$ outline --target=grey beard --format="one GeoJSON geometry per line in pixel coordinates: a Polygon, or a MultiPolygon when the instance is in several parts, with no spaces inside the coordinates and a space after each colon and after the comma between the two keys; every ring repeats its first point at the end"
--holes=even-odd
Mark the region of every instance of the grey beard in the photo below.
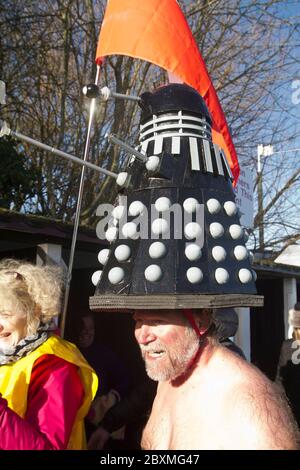
{"type": "MultiPolygon", "coordinates": [[[[169,381],[177,378],[187,371],[189,365],[199,349],[199,338],[193,329],[189,327],[186,327],[185,336],[182,341],[177,346],[174,352],[170,355],[166,348],[161,348],[168,357],[169,361],[169,364],[164,366],[159,365],[159,359],[157,359],[158,363],[145,361],[146,371],[148,375],[152,380],[159,381],[169,381]]],[[[156,347],[152,346],[146,347],[145,346],[141,348],[142,352],[149,352],[160,349],[159,343],[156,347]]]]}

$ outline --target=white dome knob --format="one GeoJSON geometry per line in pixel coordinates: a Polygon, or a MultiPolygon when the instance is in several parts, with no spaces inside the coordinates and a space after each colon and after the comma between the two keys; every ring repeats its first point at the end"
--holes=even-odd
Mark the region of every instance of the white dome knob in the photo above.
{"type": "Polygon", "coordinates": [[[115,227],[109,227],[106,232],[105,235],[106,238],[110,243],[114,241],[117,237],[118,233],[118,229],[115,227]]]}
{"type": "Polygon", "coordinates": [[[200,268],[193,266],[193,267],[188,269],[186,273],[186,276],[188,280],[191,284],[196,284],[197,282],[201,282],[203,278],[203,274],[200,268]]]}
{"type": "Polygon", "coordinates": [[[207,201],[207,207],[210,214],[216,214],[221,211],[221,206],[220,202],[216,199],[214,198],[212,198],[207,201]]]}
{"type": "Polygon", "coordinates": [[[98,256],[98,260],[100,264],[105,265],[105,264],[107,261],[110,251],[109,249],[103,249],[99,252],[98,256]]]}
{"type": "Polygon", "coordinates": [[[211,222],[209,229],[212,237],[216,239],[216,238],[220,238],[224,233],[224,229],[222,225],[218,222],[213,222],[212,224],[211,222]]]}
{"type": "Polygon", "coordinates": [[[201,282],[203,278],[203,274],[200,268],[196,267],[192,267],[187,270],[186,275],[189,282],[193,284],[201,282]]]}
{"type": "Polygon", "coordinates": [[[198,223],[194,222],[191,222],[187,224],[184,229],[184,233],[186,238],[191,240],[192,239],[197,238],[201,235],[202,231],[201,227],[198,223]]]}
{"type": "Polygon", "coordinates": [[[157,241],[157,242],[152,243],[149,248],[149,255],[151,258],[156,259],[161,258],[165,256],[167,252],[167,249],[165,245],[161,242],[157,241]]]}
{"type": "Polygon", "coordinates": [[[128,211],[129,215],[134,217],[140,215],[143,211],[145,208],[144,204],[140,201],[133,201],[130,205],[128,211]]]}
{"type": "Polygon", "coordinates": [[[165,197],[161,197],[157,199],[155,203],[155,207],[158,212],[164,212],[169,210],[171,206],[171,201],[169,198],[165,197]]]}
{"type": "Polygon", "coordinates": [[[128,260],[131,254],[131,250],[129,246],[124,244],[120,244],[115,250],[114,254],[116,258],[119,262],[122,262],[128,260]]]}
{"type": "Polygon", "coordinates": [[[183,203],[183,207],[186,212],[188,213],[192,213],[196,212],[197,208],[198,208],[199,204],[197,200],[197,199],[190,197],[192,198],[187,198],[183,203]]]}
{"type": "Polygon", "coordinates": [[[147,170],[150,172],[152,172],[156,171],[159,166],[160,160],[158,156],[150,156],[147,161],[145,165],[147,170]]]}
{"type": "Polygon", "coordinates": [[[237,245],[234,249],[234,255],[237,260],[240,261],[247,259],[248,255],[248,251],[245,246],[241,245],[237,245]]]}
{"type": "Polygon", "coordinates": [[[133,222],[127,222],[122,228],[122,233],[125,238],[136,239],[137,239],[139,235],[137,231],[137,225],[133,222]]]}
{"type": "Polygon", "coordinates": [[[241,239],[243,235],[243,230],[241,226],[236,224],[234,224],[229,227],[229,232],[232,238],[238,240],[236,239],[241,239]]]}
{"type": "Polygon", "coordinates": [[[102,274],[102,270],[99,270],[94,272],[91,278],[91,280],[94,286],[98,286],[97,285],[100,279],[102,274]]]}
{"type": "Polygon", "coordinates": [[[119,173],[116,179],[116,183],[120,186],[121,186],[121,187],[126,185],[128,180],[128,173],[126,172],[122,172],[120,173],[119,173]]]}
{"type": "Polygon", "coordinates": [[[155,219],[152,223],[152,230],[153,234],[158,235],[167,233],[169,229],[169,226],[166,220],[164,219],[155,219]]]}
{"type": "Polygon", "coordinates": [[[238,274],[240,281],[244,284],[249,283],[252,279],[252,272],[250,270],[243,268],[241,269],[240,269],[238,274]]]}
{"type": "Polygon", "coordinates": [[[215,260],[215,261],[220,262],[224,261],[226,258],[226,254],[227,256],[226,250],[221,246],[214,246],[212,250],[212,255],[215,260]]]}
{"type": "Polygon", "coordinates": [[[215,272],[215,277],[218,284],[224,284],[228,282],[229,278],[229,274],[227,270],[223,268],[217,268],[215,272]]]}
{"type": "Polygon", "coordinates": [[[240,269],[238,274],[240,281],[244,284],[249,283],[252,279],[252,274],[250,270],[243,268],[241,269],[240,269]]]}
{"type": "Polygon", "coordinates": [[[236,204],[232,201],[226,201],[224,204],[224,209],[227,215],[230,216],[234,216],[237,212],[237,208],[236,204]]]}
{"type": "Polygon", "coordinates": [[[125,206],[119,205],[114,208],[112,212],[112,216],[116,219],[120,220],[123,216],[125,212],[125,206]]]}
{"type": "Polygon", "coordinates": [[[121,282],[124,278],[125,274],[123,269],[119,267],[114,267],[109,271],[108,276],[109,281],[113,284],[117,284],[121,282]]]}
{"type": "Polygon", "coordinates": [[[161,268],[157,265],[153,264],[154,265],[149,265],[146,269],[144,274],[145,274],[146,281],[147,280],[151,282],[156,282],[160,280],[162,276],[162,272],[161,268]]]}
{"type": "Polygon", "coordinates": [[[187,244],[186,245],[185,252],[185,256],[191,261],[195,261],[199,259],[200,258],[202,254],[200,246],[195,243],[189,243],[187,244]]]}

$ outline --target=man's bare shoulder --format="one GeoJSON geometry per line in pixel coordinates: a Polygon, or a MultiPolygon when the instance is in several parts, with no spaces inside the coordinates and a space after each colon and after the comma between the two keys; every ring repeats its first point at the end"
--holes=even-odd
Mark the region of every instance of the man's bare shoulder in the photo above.
{"type": "Polygon", "coordinates": [[[273,383],[255,367],[229,351],[218,350],[215,360],[223,365],[222,377],[225,382],[222,399],[221,420],[223,424],[224,435],[222,439],[225,448],[242,449],[297,449],[299,444],[299,434],[287,402],[278,386],[273,383]]]}

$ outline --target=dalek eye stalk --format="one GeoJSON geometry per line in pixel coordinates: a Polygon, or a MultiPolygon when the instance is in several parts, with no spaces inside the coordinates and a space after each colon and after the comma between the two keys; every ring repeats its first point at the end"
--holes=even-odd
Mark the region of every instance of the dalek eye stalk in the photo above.
{"type": "Polygon", "coordinates": [[[100,220],[99,227],[110,246],[99,253],[100,268],[94,275],[97,285],[95,295],[89,299],[91,309],[97,311],[129,311],[135,309],[171,309],[217,307],[262,306],[262,297],[256,295],[255,274],[251,267],[250,255],[245,245],[246,236],[240,222],[232,185],[232,174],[224,153],[211,139],[211,117],[204,101],[198,92],[184,84],[170,84],[159,88],[152,93],[145,93],[138,99],[141,110],[141,119],[138,148],[132,149],[113,136],[107,136],[114,143],[120,145],[132,155],[123,173],[123,180],[119,187],[119,195],[108,220],[100,220]]]}

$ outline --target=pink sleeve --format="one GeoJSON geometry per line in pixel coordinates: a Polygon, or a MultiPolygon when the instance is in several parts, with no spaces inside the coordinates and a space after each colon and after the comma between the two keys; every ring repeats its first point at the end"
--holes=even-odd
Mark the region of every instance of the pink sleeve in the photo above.
{"type": "Polygon", "coordinates": [[[44,355],[36,361],[32,370],[31,379],[29,387],[27,411],[25,418],[21,418],[7,406],[6,400],[0,398],[0,443],[0,449],[9,450],[61,450],[66,449],[77,412],[83,402],[84,390],[76,366],[53,355],[44,355]]]}

